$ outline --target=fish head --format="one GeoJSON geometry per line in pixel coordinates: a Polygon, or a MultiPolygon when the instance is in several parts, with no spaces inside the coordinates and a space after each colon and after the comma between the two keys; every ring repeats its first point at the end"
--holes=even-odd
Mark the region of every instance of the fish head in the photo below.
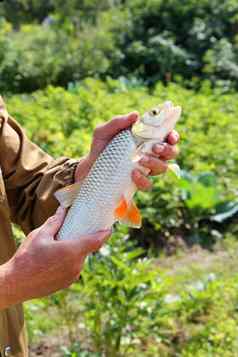
{"type": "Polygon", "coordinates": [[[172,102],[168,101],[163,104],[156,106],[146,113],[133,125],[132,129],[132,133],[136,140],[140,144],[147,141],[151,140],[161,142],[163,142],[167,136],[174,128],[181,114],[181,106],[174,106],[172,102]]]}

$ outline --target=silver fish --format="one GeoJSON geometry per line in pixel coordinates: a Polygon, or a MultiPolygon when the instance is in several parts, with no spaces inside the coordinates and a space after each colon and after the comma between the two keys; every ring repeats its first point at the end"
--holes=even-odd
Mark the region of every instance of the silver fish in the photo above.
{"type": "MultiPolygon", "coordinates": [[[[161,106],[159,106],[145,113],[137,123],[131,129],[123,130],[113,138],[96,160],[87,176],[81,184],[75,184],[60,190],[55,194],[61,205],[65,207],[70,207],[68,211],[64,222],[58,234],[58,240],[74,239],[101,230],[110,228],[114,223],[118,221],[133,227],[141,228],[141,216],[139,210],[133,201],[133,197],[136,191],[136,187],[131,178],[132,171],[136,166],[146,174],[148,174],[149,170],[139,165],[139,161],[144,153],[150,153],[154,143],[163,142],[169,133],[174,127],[181,114],[181,107],[175,106],[170,102],[166,102],[161,106]]],[[[179,169],[177,165],[171,163],[170,167],[175,173],[179,174],[179,169]]]]}

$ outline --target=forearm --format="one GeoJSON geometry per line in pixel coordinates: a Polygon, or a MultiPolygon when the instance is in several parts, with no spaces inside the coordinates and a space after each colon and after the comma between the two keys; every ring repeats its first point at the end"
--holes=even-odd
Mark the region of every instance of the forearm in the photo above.
{"type": "Polygon", "coordinates": [[[20,302],[20,290],[19,290],[17,295],[17,291],[18,290],[13,287],[17,285],[14,282],[14,275],[13,267],[11,263],[12,262],[8,262],[0,266],[0,311],[9,307],[10,306],[20,302]]]}
{"type": "Polygon", "coordinates": [[[58,203],[54,197],[54,192],[63,187],[73,183],[74,179],[74,172],[79,160],[74,160],[64,157],[55,160],[51,156],[44,152],[27,138],[24,132],[17,122],[16,122],[9,116],[3,118],[0,111],[0,165],[3,173],[12,221],[20,225],[26,234],[40,225],[51,215],[55,212],[58,203]]]}

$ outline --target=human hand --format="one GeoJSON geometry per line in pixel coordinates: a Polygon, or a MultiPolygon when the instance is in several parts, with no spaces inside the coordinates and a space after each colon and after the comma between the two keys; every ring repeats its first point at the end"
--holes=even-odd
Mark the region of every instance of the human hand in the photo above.
{"type": "Polygon", "coordinates": [[[63,223],[65,215],[65,210],[60,207],[54,216],[50,217],[42,226],[30,233],[11,260],[5,264],[5,273],[7,270],[7,279],[6,279],[8,295],[8,304],[14,304],[25,301],[32,298],[45,296],[58,290],[67,287],[78,278],[82,269],[84,261],[87,255],[98,250],[108,238],[111,233],[110,230],[101,231],[94,234],[82,237],[79,239],[63,241],[58,241],[54,238],[63,223]]]}
{"type": "MultiPolygon", "coordinates": [[[[97,127],[94,132],[90,153],[84,158],[80,162],[77,167],[75,174],[75,181],[81,181],[86,177],[92,165],[106,146],[114,136],[122,130],[130,127],[138,120],[139,116],[138,112],[133,112],[126,115],[118,116],[104,124],[97,127]]],[[[163,173],[167,170],[168,166],[166,162],[168,160],[174,159],[178,153],[177,144],[179,140],[179,134],[174,130],[169,134],[165,143],[161,144],[155,144],[153,147],[153,154],[144,155],[139,164],[150,170],[150,175],[157,175],[163,173]]],[[[138,169],[132,171],[132,178],[139,189],[146,190],[151,188],[151,183],[148,177],[138,169]]]]}

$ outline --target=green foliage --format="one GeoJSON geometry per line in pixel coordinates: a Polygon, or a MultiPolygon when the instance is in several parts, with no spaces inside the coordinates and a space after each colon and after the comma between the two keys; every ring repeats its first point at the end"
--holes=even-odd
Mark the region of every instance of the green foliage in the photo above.
{"type": "MultiPolygon", "coordinates": [[[[238,84],[238,35],[238,5],[236,0],[203,0],[199,1],[163,0],[101,0],[52,0],[48,1],[26,0],[8,0],[0,4],[0,91],[8,95],[7,102],[9,111],[26,129],[31,139],[53,156],[80,157],[88,152],[94,127],[115,115],[135,110],[143,111],[167,99],[183,107],[183,114],[178,126],[181,137],[179,161],[183,174],[180,181],[168,174],[155,179],[152,192],[139,192],[136,197],[144,219],[143,229],[130,231],[125,227],[116,228],[117,232],[107,247],[88,260],[81,279],[70,288],[46,299],[27,303],[26,312],[30,341],[41,340],[45,335],[51,344],[51,335],[58,331],[57,346],[60,354],[66,357],[156,356],[167,357],[205,357],[209,356],[232,357],[237,355],[237,299],[238,295],[237,244],[234,238],[237,234],[238,143],[238,94],[232,91],[238,84]],[[160,269],[157,261],[151,258],[148,249],[164,246],[172,254],[183,239],[189,245],[199,244],[216,251],[217,240],[224,250],[201,258],[191,250],[186,256],[160,259],[160,269]],[[14,93],[34,93],[10,96],[14,93]],[[183,87],[197,89],[196,93],[183,87]],[[199,268],[193,265],[200,259],[199,268]]],[[[24,236],[14,227],[17,245],[24,236]]]]}
{"type": "MultiPolygon", "coordinates": [[[[237,118],[238,112],[238,99],[236,94],[222,96],[205,85],[199,93],[183,89],[179,85],[172,84],[166,87],[159,83],[155,86],[154,92],[149,91],[143,86],[134,86],[133,82],[109,80],[105,82],[89,79],[75,86],[71,85],[68,91],[61,88],[48,87],[45,91],[40,91],[28,96],[22,95],[9,98],[8,103],[9,111],[21,122],[35,142],[54,156],[64,155],[76,157],[86,154],[89,149],[93,128],[101,122],[121,113],[129,112],[136,109],[142,112],[168,98],[182,105],[183,113],[178,128],[181,135],[181,152],[178,159],[180,166],[184,171],[183,178],[179,181],[167,175],[155,180],[153,191],[148,193],[139,192],[138,198],[144,220],[143,230],[131,232],[145,246],[155,247],[169,241],[173,241],[180,237],[184,238],[192,244],[197,243],[209,246],[225,230],[229,229],[225,221],[215,226],[212,222],[213,215],[226,213],[235,198],[235,192],[237,185],[238,150],[236,138],[238,134],[237,118]]],[[[235,214],[235,209],[228,218],[235,214]]]]}
{"type": "Polygon", "coordinates": [[[122,232],[115,235],[110,243],[99,253],[89,259],[80,281],[76,283],[69,289],[55,295],[42,304],[42,314],[50,314],[50,326],[45,331],[47,318],[43,324],[36,320],[35,314],[30,315],[31,309],[40,313],[38,302],[28,304],[28,313],[31,332],[39,335],[39,331],[47,333],[53,325],[60,327],[59,335],[63,334],[65,330],[69,333],[69,347],[60,345],[65,356],[96,356],[100,357],[119,356],[133,357],[138,356],[162,356],[169,357],[180,356],[189,357],[193,355],[204,357],[210,355],[230,357],[235,355],[237,348],[237,324],[238,320],[237,307],[238,279],[236,262],[237,258],[237,242],[233,247],[235,253],[220,260],[221,266],[213,263],[213,271],[208,272],[209,266],[203,268],[205,259],[207,265],[207,257],[201,257],[196,273],[191,261],[184,259],[187,266],[185,272],[175,266],[167,268],[163,266],[163,260],[160,261],[160,269],[157,262],[150,259],[140,257],[142,252],[135,249],[122,232]],[[234,266],[232,271],[231,260],[234,266]]]}
{"type": "Polygon", "coordinates": [[[238,9],[237,0],[203,0],[199,2],[174,0],[147,1],[139,0],[132,1],[112,0],[95,1],[95,0],[73,1],[52,0],[43,2],[24,0],[6,1],[0,12],[1,17],[11,23],[13,29],[0,38],[2,45],[0,51],[0,90],[10,90],[15,92],[30,91],[40,88],[44,88],[47,84],[66,85],[70,82],[90,76],[105,78],[108,74],[116,78],[122,76],[138,78],[151,85],[162,79],[165,82],[176,81],[181,77],[185,86],[198,88],[201,84],[200,80],[209,78],[213,84],[220,85],[225,91],[237,86],[238,72],[237,64],[238,52],[237,31],[238,9]]]}
{"type": "Polygon", "coordinates": [[[143,0],[132,1],[125,2],[131,14],[131,30],[127,35],[122,43],[125,55],[125,59],[124,63],[129,73],[133,72],[152,82],[158,79],[162,79],[169,80],[179,73],[185,78],[190,78],[193,76],[200,76],[203,71],[207,50],[213,51],[216,47],[220,47],[223,66],[219,64],[214,52],[213,66],[216,62],[220,67],[220,74],[215,69],[210,72],[212,78],[218,74],[219,78],[227,77],[232,78],[232,74],[228,73],[230,66],[235,67],[237,55],[237,48],[235,39],[237,22],[237,2],[233,0],[222,2],[215,0],[211,1],[207,0],[196,2],[192,0],[186,1],[175,0],[165,1],[157,1],[151,0],[147,2],[146,7],[143,0]],[[227,53],[225,46],[229,42],[230,52],[227,53]]]}
{"type": "Polygon", "coordinates": [[[37,20],[38,21],[42,21],[52,9],[52,1],[46,0],[41,1],[35,0],[9,0],[3,2],[2,7],[2,11],[7,20],[12,23],[15,29],[19,29],[22,23],[29,22],[37,20]]]}
{"type": "Polygon", "coordinates": [[[30,25],[23,26],[20,32],[13,31],[7,22],[0,21],[0,90],[17,92],[22,91],[30,92],[38,88],[43,88],[49,84],[57,83],[65,86],[68,82],[78,80],[86,76],[91,76],[103,74],[107,71],[110,65],[110,59],[116,58],[118,52],[114,51],[113,42],[110,35],[106,33],[103,29],[97,28],[92,29],[85,25],[84,28],[77,37],[69,41],[66,33],[62,29],[56,30],[48,26],[30,25]]]}
{"type": "MultiPolygon", "coordinates": [[[[122,238],[121,236],[114,238],[114,244],[106,247],[101,253],[90,259],[87,266],[82,275],[82,283],[74,287],[75,295],[79,296],[81,303],[81,311],[80,315],[83,321],[84,327],[89,333],[90,339],[89,343],[92,349],[102,353],[106,356],[117,356],[125,354],[134,349],[134,346],[138,344],[138,339],[144,319],[149,318],[146,307],[156,303],[156,308],[160,308],[160,297],[162,286],[156,286],[155,281],[157,277],[156,270],[150,272],[150,262],[145,259],[141,260],[135,259],[142,254],[140,249],[132,249],[130,244],[125,245],[115,241],[122,238]]],[[[151,335],[152,331],[148,329],[148,335],[151,335]]]]}

